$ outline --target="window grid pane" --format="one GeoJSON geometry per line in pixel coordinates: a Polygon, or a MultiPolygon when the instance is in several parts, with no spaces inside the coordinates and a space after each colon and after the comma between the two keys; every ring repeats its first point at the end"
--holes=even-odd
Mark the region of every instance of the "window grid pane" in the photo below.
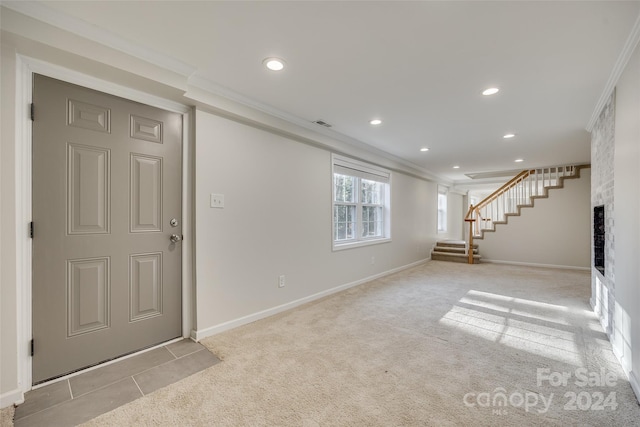
{"type": "Polygon", "coordinates": [[[384,227],[383,208],[379,206],[362,206],[362,231],[361,238],[376,237],[382,237],[384,227]]]}
{"type": "Polygon", "coordinates": [[[365,180],[367,179],[361,179],[361,199],[362,203],[371,204],[377,204],[379,205],[383,203],[382,196],[382,192],[383,184],[375,181],[365,180]]]}
{"type": "Polygon", "coordinates": [[[355,197],[356,193],[354,190],[356,187],[356,178],[354,177],[343,175],[338,174],[334,174],[335,197],[334,200],[336,202],[356,202],[355,197]]]}
{"type": "Polygon", "coordinates": [[[336,205],[334,208],[334,241],[340,241],[355,239],[356,221],[356,205],[336,205]]]}

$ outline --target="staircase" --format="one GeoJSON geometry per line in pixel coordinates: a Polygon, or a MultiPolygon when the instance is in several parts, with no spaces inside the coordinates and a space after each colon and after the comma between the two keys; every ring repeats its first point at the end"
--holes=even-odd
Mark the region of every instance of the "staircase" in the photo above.
{"type": "Polygon", "coordinates": [[[563,188],[565,179],[572,179],[579,178],[581,169],[590,167],[590,165],[572,165],[526,170],[519,174],[475,206],[470,206],[465,221],[470,223],[470,239],[483,239],[485,232],[495,232],[497,225],[507,224],[509,216],[520,216],[522,208],[533,207],[535,199],[548,197],[549,190],[563,188]]]}
{"type": "Polygon", "coordinates": [[[535,199],[548,197],[549,190],[563,188],[565,179],[572,179],[579,178],[581,169],[590,167],[590,165],[570,165],[524,170],[475,206],[471,205],[464,221],[469,223],[469,242],[459,241],[448,241],[438,242],[432,252],[431,259],[458,262],[465,262],[471,264],[479,263],[478,245],[473,243],[475,239],[483,239],[485,232],[495,232],[496,225],[507,224],[509,216],[520,216],[522,208],[533,207],[535,199]],[[471,253],[467,248],[472,248],[471,253]]]}
{"type": "MultiPolygon", "coordinates": [[[[438,241],[431,252],[431,259],[433,260],[457,262],[464,263],[468,263],[469,259],[467,251],[467,243],[463,240],[446,240],[442,241],[438,241]]],[[[481,257],[478,253],[478,245],[473,245],[473,263],[479,263],[481,257]]]]}

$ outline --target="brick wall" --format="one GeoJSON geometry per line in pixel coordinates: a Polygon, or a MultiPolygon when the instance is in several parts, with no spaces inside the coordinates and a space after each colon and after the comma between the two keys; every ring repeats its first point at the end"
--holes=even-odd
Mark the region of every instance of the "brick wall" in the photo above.
{"type": "MultiPolygon", "coordinates": [[[[615,139],[615,91],[609,99],[592,130],[591,139],[591,162],[592,166],[591,183],[591,202],[592,214],[594,207],[604,205],[605,217],[605,274],[603,275],[594,267],[593,238],[592,234],[592,252],[591,260],[592,278],[591,282],[592,290],[591,304],[598,315],[609,336],[614,332],[615,288],[615,280],[614,261],[615,253],[614,230],[614,161],[615,139]]],[[[593,216],[591,228],[593,234],[593,216]]]]}

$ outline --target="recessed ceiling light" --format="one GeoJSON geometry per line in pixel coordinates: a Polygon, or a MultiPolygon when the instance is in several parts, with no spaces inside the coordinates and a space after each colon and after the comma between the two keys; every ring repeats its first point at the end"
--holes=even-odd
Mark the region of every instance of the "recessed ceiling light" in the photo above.
{"type": "Polygon", "coordinates": [[[507,139],[514,138],[516,135],[512,133],[508,133],[503,136],[504,139],[507,139]]]}
{"type": "Polygon", "coordinates": [[[379,119],[373,119],[368,122],[372,125],[379,125],[383,122],[379,119]]]}
{"type": "Polygon", "coordinates": [[[425,152],[429,151],[429,148],[425,147],[424,147],[420,149],[421,152],[425,152]]]}
{"type": "Polygon", "coordinates": [[[515,162],[518,163],[522,162],[525,160],[523,159],[519,158],[521,159],[516,159],[515,162]]]}
{"type": "Polygon", "coordinates": [[[283,70],[285,66],[285,63],[283,59],[272,57],[271,57],[263,59],[263,63],[265,67],[272,71],[279,71],[283,70]]]}
{"type": "Polygon", "coordinates": [[[493,95],[499,92],[499,88],[493,87],[492,88],[488,88],[483,91],[482,94],[486,96],[493,95]]]}
{"type": "Polygon", "coordinates": [[[461,167],[457,165],[456,165],[452,167],[454,168],[452,169],[458,169],[461,167]]]}

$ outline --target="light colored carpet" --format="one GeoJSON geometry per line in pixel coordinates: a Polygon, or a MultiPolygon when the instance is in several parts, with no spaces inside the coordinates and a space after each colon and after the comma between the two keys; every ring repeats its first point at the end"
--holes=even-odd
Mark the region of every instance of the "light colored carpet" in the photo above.
{"type": "Polygon", "coordinates": [[[432,261],[425,264],[204,340],[204,344],[224,362],[90,421],[87,426],[172,425],[191,426],[532,426],[540,425],[629,426],[640,424],[640,407],[589,304],[590,282],[589,273],[487,264],[471,265],[432,261]],[[537,381],[538,368],[555,376],[570,375],[566,385],[551,385],[548,380],[537,381]],[[582,371],[595,377],[605,373],[610,383],[580,385],[582,371]],[[508,401],[494,400],[502,392],[508,401]],[[542,399],[549,405],[546,411],[542,399]]]}
{"type": "Polygon", "coordinates": [[[15,411],[15,407],[11,406],[10,407],[4,408],[0,411],[0,427],[6,427],[13,426],[13,419],[15,411]]]}

